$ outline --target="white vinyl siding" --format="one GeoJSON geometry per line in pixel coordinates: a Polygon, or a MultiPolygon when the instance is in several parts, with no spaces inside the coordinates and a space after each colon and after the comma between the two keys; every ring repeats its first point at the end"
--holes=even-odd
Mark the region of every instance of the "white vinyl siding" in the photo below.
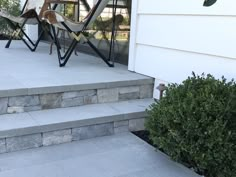
{"type": "Polygon", "coordinates": [[[133,8],[131,33],[129,70],[150,76],[166,82],[180,82],[188,76],[194,71],[199,74],[203,73],[210,73],[218,77],[224,76],[229,79],[236,78],[236,0],[219,0],[216,4],[211,7],[202,7],[203,0],[180,0],[176,1],[170,0],[138,0],[135,2],[133,1],[133,8]]]}

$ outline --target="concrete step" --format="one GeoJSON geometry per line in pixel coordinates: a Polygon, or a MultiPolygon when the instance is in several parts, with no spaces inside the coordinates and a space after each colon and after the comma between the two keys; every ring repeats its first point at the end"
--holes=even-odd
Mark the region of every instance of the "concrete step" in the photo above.
{"type": "Polygon", "coordinates": [[[73,107],[92,104],[114,102],[130,100],[137,99],[152,98],[153,92],[153,79],[149,78],[143,76],[143,78],[141,77],[128,80],[122,80],[114,82],[108,81],[97,83],[95,81],[87,84],[83,83],[71,85],[61,85],[46,87],[27,88],[18,90],[17,89],[9,90],[0,90],[0,115],[5,114],[21,113],[26,112],[59,108],[73,107]]]}
{"type": "Polygon", "coordinates": [[[58,108],[79,106],[83,105],[122,101],[136,99],[152,98],[154,83],[154,79],[143,75],[128,71],[127,66],[116,64],[114,68],[110,68],[99,58],[81,53],[79,53],[79,56],[72,55],[70,61],[67,66],[62,68],[58,67],[56,52],[51,55],[48,55],[49,44],[44,43],[40,43],[37,52],[33,53],[29,52],[27,48],[22,47],[21,41],[15,41],[11,49],[4,49],[5,42],[0,42],[0,52],[1,56],[0,75],[0,114],[18,113],[58,108]]]}
{"type": "Polygon", "coordinates": [[[153,103],[153,99],[138,99],[140,100],[135,100],[112,103],[104,103],[100,104],[79,106],[80,107],[63,108],[37,111],[25,113],[0,115],[0,153],[12,152],[26,149],[47,146],[81,140],[124,132],[132,131],[136,131],[144,129],[144,120],[146,116],[146,109],[153,103]]]}
{"type": "Polygon", "coordinates": [[[152,147],[130,133],[124,133],[111,136],[102,137],[53,146],[27,150],[8,154],[0,154],[0,177],[201,177],[189,169],[177,163],[173,162],[170,158],[159,151],[157,151],[152,147]]]}

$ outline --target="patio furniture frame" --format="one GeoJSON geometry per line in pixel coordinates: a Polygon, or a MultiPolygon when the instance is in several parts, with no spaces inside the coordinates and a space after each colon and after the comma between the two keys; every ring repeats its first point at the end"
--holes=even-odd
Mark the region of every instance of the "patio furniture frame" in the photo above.
{"type": "MultiPolygon", "coordinates": [[[[42,0],[40,6],[41,4],[41,9],[39,14],[37,14],[36,7],[35,8],[31,7],[28,11],[27,7],[28,3],[30,3],[34,1],[32,0],[26,0],[21,12],[21,15],[17,17],[10,15],[8,12],[0,11],[0,17],[2,17],[6,20],[9,25],[13,30],[13,32],[5,47],[5,48],[9,48],[13,39],[14,38],[18,38],[23,41],[24,44],[33,52],[35,51],[39,43],[43,36],[44,32],[47,32],[51,38],[52,40],[53,38],[53,37],[50,31],[46,26],[42,24],[42,20],[40,19],[44,10],[47,10],[47,3],[45,3],[46,0],[44,1],[42,0]],[[28,24],[33,25],[39,25],[40,27],[40,32],[38,38],[35,43],[29,36],[28,36],[24,30],[24,26],[28,24]]],[[[38,0],[33,0],[36,1],[38,0]]]]}
{"type": "Polygon", "coordinates": [[[85,32],[91,23],[93,23],[96,19],[101,13],[107,5],[108,4],[110,0],[98,0],[94,6],[90,11],[88,15],[85,19],[78,23],[69,22],[75,26],[73,27],[78,27],[78,30],[75,30],[71,29],[69,24],[67,24],[67,18],[55,11],[49,10],[44,12],[44,17],[50,25],[51,25],[55,42],[57,49],[57,50],[59,65],[61,67],[65,66],[70,58],[72,53],[80,40],[83,39],[95,52],[109,67],[114,67],[114,55],[115,31],[116,13],[117,1],[119,0],[112,0],[113,4],[112,8],[113,10],[112,17],[113,15],[113,21],[111,39],[108,58],[107,56],[106,58],[100,50],[86,37],[85,32]],[[64,55],[63,56],[60,50],[62,48],[58,39],[55,27],[57,27],[62,28],[70,33],[73,38],[73,41],[72,41],[64,55]],[[102,5],[102,10],[101,8],[102,5]]]}

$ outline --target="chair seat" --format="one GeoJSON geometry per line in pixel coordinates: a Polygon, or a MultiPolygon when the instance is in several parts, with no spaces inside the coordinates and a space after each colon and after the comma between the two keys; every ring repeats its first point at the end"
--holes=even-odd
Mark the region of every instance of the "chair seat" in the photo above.
{"type": "Polygon", "coordinates": [[[82,30],[84,26],[85,20],[80,22],[75,22],[66,17],[58,12],[52,10],[48,10],[44,12],[43,16],[46,21],[50,24],[52,24],[56,27],[60,28],[67,31],[67,30],[63,24],[62,26],[62,22],[66,24],[66,26],[68,26],[73,32],[77,32],[82,31],[82,30]]]}
{"type": "MultiPolygon", "coordinates": [[[[24,18],[24,14],[25,16],[28,12],[32,11],[31,12],[33,11],[33,9],[31,10],[26,13],[21,15],[22,16],[17,16],[17,17],[10,14],[6,11],[4,10],[0,10],[0,17],[3,17],[10,20],[10,21],[14,21],[13,22],[21,24],[24,23],[25,19],[26,21],[26,18],[24,18]]],[[[26,24],[30,24],[34,25],[39,23],[38,22],[36,18],[34,17],[28,17],[27,19],[28,19],[26,23],[26,24]]]]}

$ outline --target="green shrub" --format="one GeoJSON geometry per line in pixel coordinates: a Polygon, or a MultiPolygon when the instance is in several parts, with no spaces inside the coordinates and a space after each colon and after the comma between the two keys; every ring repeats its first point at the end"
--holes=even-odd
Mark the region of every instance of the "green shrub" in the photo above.
{"type": "Polygon", "coordinates": [[[228,82],[223,77],[221,80],[217,80],[211,75],[206,75],[196,76],[194,75],[190,77],[181,84],[170,84],[167,88],[165,95],[160,101],[153,104],[148,112],[149,118],[147,119],[146,126],[150,133],[150,137],[156,146],[161,149],[175,160],[189,165],[189,167],[194,168],[198,173],[203,174],[208,177],[236,177],[236,140],[235,136],[236,124],[236,85],[234,81],[228,82]]]}
{"type": "MultiPolygon", "coordinates": [[[[5,9],[7,11],[11,14],[16,16],[20,15],[20,0],[0,0],[0,9],[5,9]]],[[[10,29],[8,24],[7,24],[6,20],[0,17],[0,34],[2,34],[9,35],[7,34],[11,33],[11,29],[10,29]]]]}

